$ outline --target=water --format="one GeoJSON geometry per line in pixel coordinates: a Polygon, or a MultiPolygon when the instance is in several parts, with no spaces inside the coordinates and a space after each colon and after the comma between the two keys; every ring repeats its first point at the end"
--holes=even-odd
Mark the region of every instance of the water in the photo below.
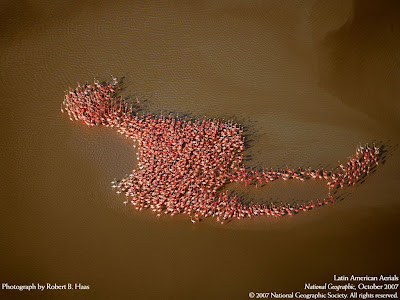
{"type": "MultiPolygon", "coordinates": [[[[94,4],[68,1],[55,3],[2,1],[1,5],[0,81],[2,119],[1,159],[0,260],[0,281],[14,284],[79,282],[90,285],[90,292],[75,291],[66,295],[86,293],[93,297],[180,298],[247,298],[250,291],[276,291],[289,292],[302,289],[304,282],[322,283],[336,274],[374,275],[398,273],[399,197],[400,165],[398,144],[399,114],[399,12],[397,2],[353,3],[301,1],[284,4],[272,2],[197,2],[189,3],[123,2],[98,2],[94,4]],[[386,147],[386,162],[362,184],[347,190],[344,201],[311,212],[281,219],[257,218],[220,226],[211,220],[192,225],[186,217],[166,217],[159,219],[149,212],[138,213],[129,206],[123,205],[124,197],[113,192],[110,182],[127,174],[135,167],[135,154],[130,142],[111,129],[86,127],[68,119],[60,110],[64,89],[92,79],[111,80],[110,74],[125,78],[125,95],[132,100],[139,98],[145,111],[189,114],[193,116],[237,120],[249,129],[248,167],[331,167],[353,153],[358,143],[377,141],[386,147]]],[[[279,191],[291,198],[299,187],[281,182],[271,187],[274,197],[279,197],[279,191]]],[[[258,198],[270,199],[267,188],[264,196],[257,190],[258,198]]],[[[50,296],[61,293],[46,291],[44,295],[50,296]]],[[[21,293],[1,291],[1,295],[21,293]]],[[[305,194],[315,192],[306,187],[305,194]]]]}

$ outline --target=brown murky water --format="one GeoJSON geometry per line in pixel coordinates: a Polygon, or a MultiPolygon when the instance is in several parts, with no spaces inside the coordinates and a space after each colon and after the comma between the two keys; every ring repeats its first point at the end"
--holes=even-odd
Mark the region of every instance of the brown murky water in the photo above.
{"type": "MultiPolygon", "coordinates": [[[[399,273],[400,164],[398,143],[400,124],[400,5],[395,1],[333,1],[253,1],[136,2],[28,1],[0,3],[1,123],[0,281],[12,284],[81,282],[90,285],[90,291],[53,292],[45,291],[41,295],[85,295],[102,298],[248,299],[248,292],[291,291],[301,290],[305,282],[323,283],[336,274],[374,275],[399,273]],[[92,79],[109,80],[111,74],[125,78],[126,97],[142,99],[144,110],[155,112],[176,112],[197,117],[233,118],[249,128],[250,147],[247,151],[249,166],[275,167],[327,167],[352,154],[357,144],[376,141],[385,147],[385,161],[365,183],[347,190],[344,201],[306,213],[280,219],[260,218],[218,226],[211,221],[192,225],[187,218],[156,218],[148,212],[138,213],[122,203],[125,199],[113,192],[109,183],[115,178],[121,178],[135,167],[135,155],[128,141],[109,129],[87,127],[70,121],[59,111],[64,89],[92,79]]],[[[299,187],[280,181],[269,190],[257,191],[259,197],[269,199],[270,193],[292,197],[299,187]]],[[[0,296],[39,295],[38,291],[27,293],[0,290],[0,296]]],[[[310,195],[319,191],[305,190],[310,195]]]]}

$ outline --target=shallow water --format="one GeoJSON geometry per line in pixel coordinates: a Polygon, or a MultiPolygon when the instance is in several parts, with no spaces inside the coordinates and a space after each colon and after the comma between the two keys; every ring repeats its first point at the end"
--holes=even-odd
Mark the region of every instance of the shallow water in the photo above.
{"type": "MultiPolygon", "coordinates": [[[[0,281],[18,284],[79,282],[90,285],[90,292],[74,291],[66,295],[85,293],[95,297],[178,298],[247,298],[250,291],[291,291],[301,289],[305,282],[323,283],[332,279],[333,274],[377,275],[399,273],[399,196],[399,77],[399,9],[395,1],[377,1],[367,5],[360,1],[294,1],[284,5],[272,2],[201,2],[185,3],[129,2],[85,4],[69,1],[43,4],[28,1],[18,4],[4,0],[0,5],[1,117],[1,175],[0,244],[0,281]],[[247,166],[270,168],[331,167],[354,152],[357,144],[376,141],[385,147],[385,162],[361,185],[346,189],[343,201],[307,213],[281,219],[261,218],[232,222],[221,227],[211,220],[192,225],[186,217],[156,218],[149,212],[137,213],[132,207],[123,205],[124,197],[114,193],[109,183],[114,179],[123,177],[135,167],[135,154],[130,142],[111,129],[86,127],[61,114],[60,106],[65,88],[93,79],[110,80],[110,74],[124,78],[124,95],[130,99],[141,99],[143,111],[188,114],[194,117],[233,119],[248,128],[247,166]]],[[[257,197],[266,200],[281,194],[288,198],[297,193],[296,187],[277,182],[270,193],[257,191],[257,197]]],[[[305,185],[305,194],[319,193],[305,185]]],[[[47,297],[62,293],[45,291],[47,297]]],[[[22,293],[0,291],[1,295],[22,293]]]]}

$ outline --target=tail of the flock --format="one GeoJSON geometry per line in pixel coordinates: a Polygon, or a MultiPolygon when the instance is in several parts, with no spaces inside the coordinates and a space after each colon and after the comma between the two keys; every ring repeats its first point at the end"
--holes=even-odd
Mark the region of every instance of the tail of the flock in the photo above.
{"type": "MultiPolygon", "coordinates": [[[[334,202],[333,194],[334,190],[348,186],[353,186],[369,174],[374,167],[378,166],[379,148],[374,145],[358,146],[355,153],[343,164],[339,161],[337,167],[330,170],[318,169],[302,169],[296,170],[287,168],[275,170],[270,169],[246,171],[242,163],[242,151],[244,147],[244,139],[241,135],[242,129],[239,125],[229,122],[223,124],[216,120],[208,120],[210,125],[218,122],[218,128],[233,127],[240,136],[240,147],[237,151],[238,157],[232,165],[233,170],[228,172],[228,180],[216,186],[212,198],[199,200],[199,203],[195,204],[196,200],[185,202],[187,207],[180,205],[171,206],[163,200],[162,204],[153,202],[149,199],[131,201],[139,211],[149,207],[159,216],[163,214],[174,215],[184,213],[188,214],[193,223],[207,217],[215,217],[218,222],[223,223],[235,218],[239,219],[256,216],[266,215],[278,217],[295,214],[301,211],[307,211],[334,202]],[[328,189],[327,195],[324,199],[295,204],[283,203],[279,205],[249,204],[243,203],[236,194],[229,194],[223,189],[222,185],[229,182],[241,182],[247,185],[261,186],[278,179],[288,180],[293,178],[302,181],[309,179],[317,179],[326,181],[328,189]]],[[[71,120],[79,120],[88,126],[103,125],[110,127],[116,127],[120,133],[132,137],[126,130],[127,120],[131,120],[135,112],[134,107],[125,102],[122,97],[115,97],[115,93],[119,89],[117,79],[113,78],[113,83],[101,83],[96,80],[66,91],[61,109],[62,112],[67,112],[71,120]]],[[[112,181],[113,188],[117,188],[117,193],[125,193],[127,197],[135,195],[126,183],[136,175],[134,170],[131,175],[119,181],[112,181]]],[[[171,120],[171,116],[166,117],[161,115],[160,117],[150,116],[142,116],[140,120],[156,120],[160,121],[171,120]]],[[[205,121],[201,122],[197,121],[198,125],[205,126],[205,121]]],[[[139,169],[146,167],[139,162],[139,169]]],[[[222,168],[219,172],[223,172],[222,168]]]]}

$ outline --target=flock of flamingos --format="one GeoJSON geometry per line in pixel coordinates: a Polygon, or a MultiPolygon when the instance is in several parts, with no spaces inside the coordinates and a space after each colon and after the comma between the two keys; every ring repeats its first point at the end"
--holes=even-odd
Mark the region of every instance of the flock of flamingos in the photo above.
{"type": "Polygon", "coordinates": [[[369,174],[372,168],[378,165],[379,149],[375,146],[359,146],[354,154],[343,165],[339,162],[338,167],[329,171],[308,169],[304,170],[283,169],[279,170],[247,171],[243,163],[244,140],[242,128],[237,123],[219,121],[215,119],[191,120],[170,116],[138,115],[132,106],[123,99],[115,97],[118,86],[118,81],[114,77],[112,83],[102,83],[95,81],[66,90],[61,112],[67,112],[71,120],[79,120],[89,126],[101,125],[116,128],[118,132],[133,140],[138,147],[138,166],[131,174],[119,181],[113,181],[112,186],[119,193],[124,193],[128,199],[124,203],[132,203],[137,210],[150,209],[158,216],[167,215],[188,214],[193,224],[204,218],[213,217],[222,224],[235,218],[239,219],[264,215],[279,217],[286,215],[291,215],[333,202],[332,190],[348,185],[355,185],[357,181],[369,174]],[[222,187],[229,182],[241,182],[247,185],[256,185],[261,186],[278,179],[287,180],[293,179],[303,181],[309,179],[325,180],[329,190],[325,199],[299,204],[283,203],[279,205],[249,204],[245,203],[235,194],[230,194],[222,187]]]}

